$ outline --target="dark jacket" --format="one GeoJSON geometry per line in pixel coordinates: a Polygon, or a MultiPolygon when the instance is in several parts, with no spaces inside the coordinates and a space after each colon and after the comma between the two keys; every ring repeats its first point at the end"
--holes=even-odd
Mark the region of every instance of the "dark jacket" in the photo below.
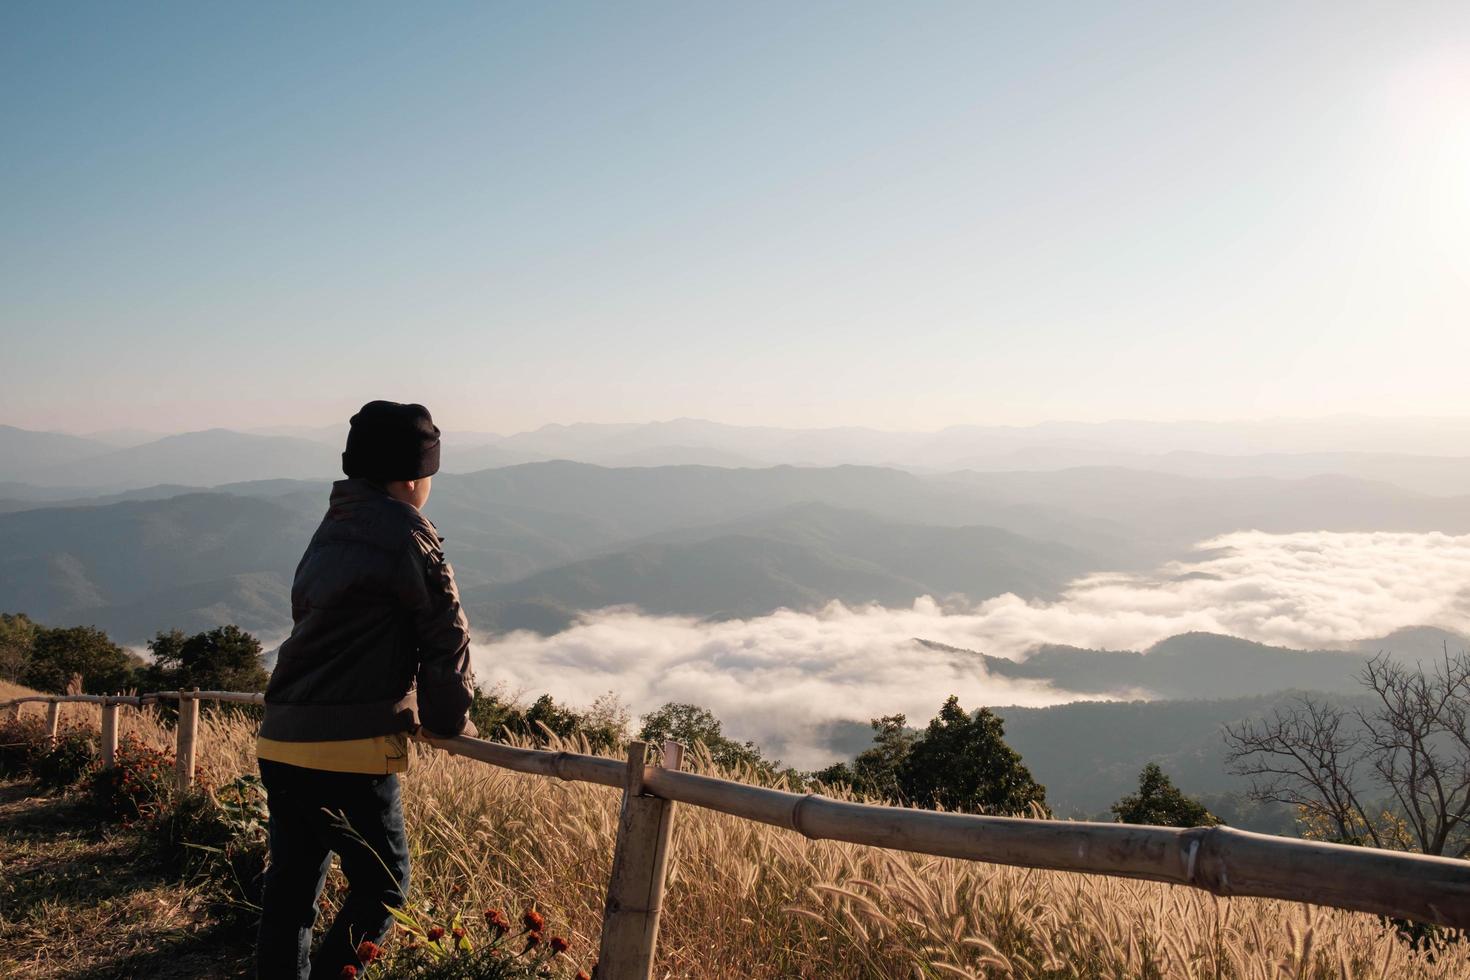
{"type": "Polygon", "coordinates": [[[436,527],[415,508],[388,495],[382,487],[363,479],[346,479],[333,484],[329,508],[296,569],[292,591],[293,632],[282,645],[265,696],[262,737],[284,741],[344,740],[411,731],[419,724],[440,735],[464,732],[474,687],[469,655],[470,632],[436,527]]]}

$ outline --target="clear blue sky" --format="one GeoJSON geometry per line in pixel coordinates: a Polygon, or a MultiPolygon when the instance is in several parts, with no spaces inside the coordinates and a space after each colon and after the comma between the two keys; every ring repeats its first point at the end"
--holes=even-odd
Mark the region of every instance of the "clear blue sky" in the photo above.
{"type": "Polygon", "coordinates": [[[911,427],[1066,418],[1221,418],[1342,412],[1470,414],[1470,3],[1177,3],[1156,4],[500,3],[7,3],[0,12],[0,423],[75,430],[329,423],[372,396],[425,401],[452,427],[509,431],[548,422],[635,420],[691,415],[742,423],[911,427]]]}

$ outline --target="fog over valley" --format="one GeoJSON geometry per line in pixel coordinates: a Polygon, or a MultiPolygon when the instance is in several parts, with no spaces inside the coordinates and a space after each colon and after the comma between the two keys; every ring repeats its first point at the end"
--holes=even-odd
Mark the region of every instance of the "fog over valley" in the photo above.
{"type": "MultiPolygon", "coordinates": [[[[670,699],[709,705],[739,737],[755,739],[799,766],[819,767],[842,754],[830,742],[831,722],[903,712],[913,719],[926,719],[950,693],[967,705],[1047,705],[1087,698],[1232,697],[1296,687],[1349,690],[1363,651],[1377,652],[1384,637],[1404,625],[1425,623],[1470,631],[1470,535],[1309,532],[1279,535],[1245,531],[1202,542],[1202,555],[1168,563],[1149,574],[1095,573],[1072,582],[1055,601],[1028,600],[1009,593],[977,603],[944,605],[925,595],[905,608],[829,604],[822,609],[712,622],[689,616],[652,616],[632,608],[584,613],[570,628],[549,637],[520,631],[476,646],[478,673],[517,691],[555,690],[585,704],[607,689],[616,691],[642,712],[670,699]],[[1089,680],[1079,693],[1063,677],[1007,677],[980,654],[1023,661],[1038,648],[1055,644],[1091,651],[1147,651],[1159,674],[1151,685],[1147,665],[1130,678],[1114,663],[1115,681],[1103,691],[1089,680]],[[1310,658],[1279,649],[1269,657],[1224,635],[1293,649],[1332,651],[1310,658]],[[1161,641],[1188,633],[1223,634],[1210,643],[1176,644],[1177,651],[1161,641]],[[1192,679],[1173,669],[1180,657],[1195,660],[1192,679]]],[[[1429,651],[1413,636],[1402,636],[1396,652],[1414,658],[1429,651]]],[[[1049,651],[1056,673],[1077,669],[1049,651]]]]}

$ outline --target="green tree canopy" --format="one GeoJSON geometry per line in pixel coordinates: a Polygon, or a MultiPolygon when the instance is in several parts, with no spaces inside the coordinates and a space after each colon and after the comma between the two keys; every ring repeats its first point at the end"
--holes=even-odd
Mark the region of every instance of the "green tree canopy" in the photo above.
{"type": "Polygon", "coordinates": [[[135,685],[135,669],[141,665],[141,660],[111,641],[107,634],[92,625],[64,628],[36,628],[30,656],[21,675],[21,683],[39,690],[54,693],[65,693],[68,680],[75,674],[81,674],[84,692],[97,694],[118,692],[135,685]]]}
{"type": "Polygon", "coordinates": [[[547,731],[559,738],[584,737],[593,750],[611,749],[626,742],[627,711],[616,698],[609,694],[599,697],[585,713],[557,703],[550,694],[542,694],[528,708],[502,697],[497,691],[487,692],[476,689],[470,712],[471,719],[484,738],[497,738],[504,732],[527,737],[537,742],[548,742],[547,731]]]}
{"type": "Polygon", "coordinates": [[[669,738],[690,747],[697,742],[703,743],[715,763],[725,769],[748,765],[765,770],[772,770],[780,764],[763,760],[757,746],[752,742],[739,743],[723,735],[721,722],[707,709],[693,704],[668,702],[644,717],[638,739],[656,745],[669,738]]]}
{"type": "Polygon", "coordinates": [[[857,794],[898,802],[902,795],[899,786],[899,771],[920,736],[906,727],[906,715],[898,714],[869,720],[874,732],[873,745],[856,756],[851,765],[839,763],[813,774],[817,781],[830,784],[848,784],[857,794]]]}
{"type": "Polygon", "coordinates": [[[36,624],[23,613],[11,614],[0,614],[0,679],[12,682],[20,682],[31,657],[37,628],[36,624]]]}
{"type": "Polygon", "coordinates": [[[1140,772],[1138,793],[1124,796],[1110,808],[1122,823],[1177,827],[1216,826],[1222,822],[1198,801],[1183,794],[1157,764],[1150,762],[1140,772]]]}
{"type": "Polygon", "coordinates": [[[920,806],[938,806],[954,811],[1005,814],[1022,814],[1035,805],[1045,808],[1045,787],[1036,782],[1018,754],[1004,740],[1003,720],[985,707],[969,714],[959,705],[957,697],[951,695],[904,758],[898,769],[898,786],[903,798],[920,806]]]}
{"type": "Polygon", "coordinates": [[[192,689],[242,691],[263,691],[270,678],[263,664],[261,643],[253,636],[232,624],[191,635],[177,629],[158,633],[148,645],[155,661],[142,672],[140,681],[144,686],[160,690],[192,689]]]}

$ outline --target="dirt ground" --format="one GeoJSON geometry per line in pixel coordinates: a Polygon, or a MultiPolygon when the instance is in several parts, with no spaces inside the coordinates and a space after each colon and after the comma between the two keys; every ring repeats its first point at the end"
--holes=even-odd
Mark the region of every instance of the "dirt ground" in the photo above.
{"type": "Polygon", "coordinates": [[[254,937],[248,915],[217,915],[172,873],[167,872],[138,833],[99,822],[76,798],[39,794],[30,782],[0,782],[0,977],[53,978],[188,978],[249,976],[254,937]]]}

